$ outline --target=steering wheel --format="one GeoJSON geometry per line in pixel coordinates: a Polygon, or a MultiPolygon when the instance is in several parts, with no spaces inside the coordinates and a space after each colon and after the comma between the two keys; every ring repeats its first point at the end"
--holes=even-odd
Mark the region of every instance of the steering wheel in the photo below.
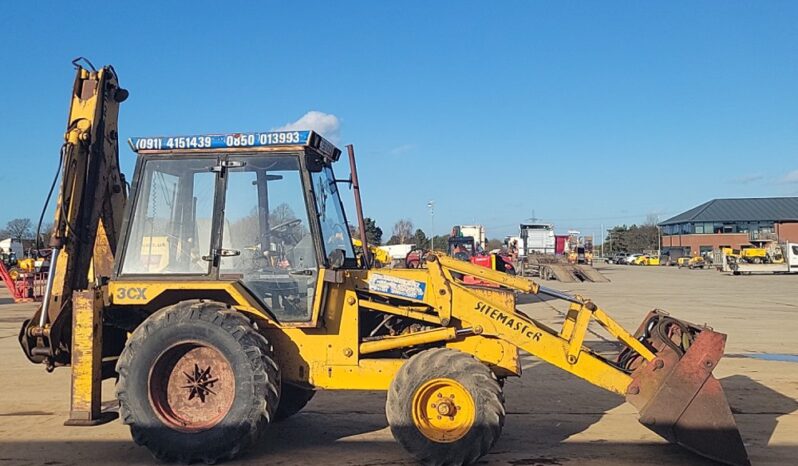
{"type": "Polygon", "coordinates": [[[456,252],[453,257],[462,261],[469,261],[470,259],[470,255],[466,252],[456,252]]]}
{"type": "Polygon", "coordinates": [[[340,232],[343,239],[346,236],[344,227],[339,223],[336,223],[332,228],[334,234],[336,234],[340,232]]]}

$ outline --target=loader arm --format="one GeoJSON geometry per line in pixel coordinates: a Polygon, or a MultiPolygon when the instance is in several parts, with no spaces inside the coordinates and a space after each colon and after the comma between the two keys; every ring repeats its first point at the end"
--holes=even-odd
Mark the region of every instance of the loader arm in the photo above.
{"type": "Polygon", "coordinates": [[[24,324],[20,334],[20,343],[31,362],[46,363],[49,367],[69,364],[72,327],[71,313],[73,292],[94,288],[111,275],[127,196],[126,181],[120,170],[118,156],[118,131],[117,127],[119,104],[127,98],[128,92],[120,87],[114,69],[108,66],[96,71],[87,60],[77,59],[73,63],[77,68],[64,142],[61,152],[60,185],[50,243],[52,250],[51,266],[42,306],[33,317],[24,324]],[[87,69],[80,65],[81,60],[92,69],[87,69]]]}
{"type": "Polygon", "coordinates": [[[595,385],[623,396],[640,411],[640,422],[664,438],[714,460],[733,465],[749,465],[747,454],[721,385],[711,374],[722,356],[726,336],[705,326],[699,326],[673,318],[662,311],[651,311],[634,335],[627,331],[591,300],[543,287],[530,280],[512,276],[434,253],[427,257],[429,304],[435,309],[443,325],[460,325],[459,335],[470,333],[483,337],[500,339],[595,385]],[[548,296],[569,302],[570,306],[560,331],[554,330],[516,309],[514,294],[507,290],[548,296]],[[589,323],[594,320],[620,343],[621,351],[616,359],[610,360],[595,353],[584,345],[589,323]],[[462,275],[470,275],[500,287],[469,287],[461,281],[462,275]]]}
{"type": "MultiPolygon", "coordinates": [[[[632,380],[626,371],[590,351],[583,344],[590,320],[595,320],[619,341],[632,348],[647,360],[653,360],[656,355],[593,303],[588,300],[547,289],[530,280],[509,275],[435,253],[427,258],[431,277],[442,277],[441,282],[433,278],[429,286],[434,290],[458,287],[437,311],[462,321],[481,335],[499,338],[555,366],[572,373],[596,385],[624,396],[632,380]],[[515,308],[514,299],[508,300],[506,291],[485,289],[471,289],[459,284],[453,274],[478,276],[482,280],[526,293],[537,294],[549,294],[572,302],[562,329],[558,332],[524,314],[515,308]]],[[[438,291],[437,296],[447,296],[438,291]]]]}

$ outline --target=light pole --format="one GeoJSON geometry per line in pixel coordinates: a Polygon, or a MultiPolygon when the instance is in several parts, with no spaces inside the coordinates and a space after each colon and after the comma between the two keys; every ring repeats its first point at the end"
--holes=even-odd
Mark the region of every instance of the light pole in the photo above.
{"type": "MultiPolygon", "coordinates": [[[[601,238],[601,249],[600,254],[601,252],[601,257],[605,257],[605,247],[604,249],[605,238],[601,238]]],[[[603,236],[604,232],[604,228],[603,224],[601,224],[600,231],[602,234],[603,236]]]]}
{"type": "Polygon", "coordinates": [[[434,202],[435,201],[432,200],[428,201],[427,206],[429,208],[431,217],[431,222],[430,251],[434,251],[434,202]]]}

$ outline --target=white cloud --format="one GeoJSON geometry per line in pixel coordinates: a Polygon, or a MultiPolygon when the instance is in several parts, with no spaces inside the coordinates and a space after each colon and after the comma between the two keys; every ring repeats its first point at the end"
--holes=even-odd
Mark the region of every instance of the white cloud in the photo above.
{"type": "Polygon", "coordinates": [[[737,184],[749,184],[761,181],[766,177],[761,174],[750,174],[752,175],[747,175],[735,178],[730,182],[737,184]]]}
{"type": "Polygon", "coordinates": [[[786,174],[782,180],[782,182],[792,184],[798,184],[798,170],[794,170],[786,174]]]}
{"type": "Polygon", "coordinates": [[[277,128],[274,128],[273,131],[284,131],[307,130],[311,130],[315,131],[334,143],[338,143],[340,136],[341,120],[335,115],[313,110],[309,111],[297,120],[277,128]]]}
{"type": "Polygon", "coordinates": [[[398,156],[412,151],[416,148],[416,144],[405,144],[396,147],[388,151],[388,154],[392,156],[398,156]]]}

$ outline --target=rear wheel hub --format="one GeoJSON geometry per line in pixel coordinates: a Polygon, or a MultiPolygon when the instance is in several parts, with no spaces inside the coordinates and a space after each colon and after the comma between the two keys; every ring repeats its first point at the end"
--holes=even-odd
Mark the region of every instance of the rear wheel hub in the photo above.
{"type": "Polygon", "coordinates": [[[149,376],[149,392],[151,405],[158,416],[164,423],[175,430],[187,432],[196,432],[210,429],[221,421],[229,411],[235,398],[235,377],[229,361],[214,347],[198,342],[183,342],[169,348],[158,357],[149,376]]]}

